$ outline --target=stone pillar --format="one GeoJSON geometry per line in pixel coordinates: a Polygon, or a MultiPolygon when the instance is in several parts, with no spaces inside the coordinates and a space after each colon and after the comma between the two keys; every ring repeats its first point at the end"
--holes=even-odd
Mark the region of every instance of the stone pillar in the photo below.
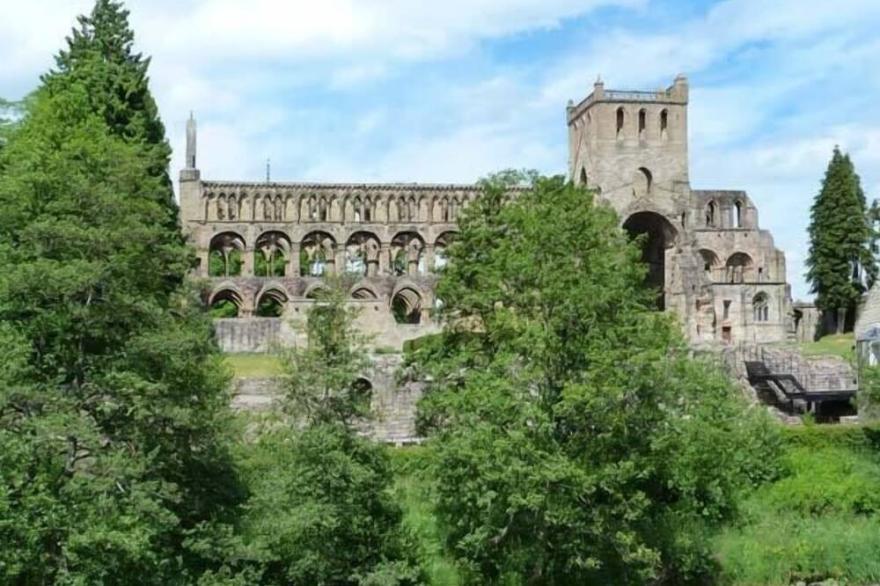
{"type": "Polygon", "coordinates": [[[288,263],[288,277],[296,277],[300,276],[301,267],[300,266],[301,245],[298,242],[291,245],[290,256],[288,263]]]}
{"type": "Polygon", "coordinates": [[[241,276],[249,277],[254,276],[254,254],[255,250],[251,247],[246,247],[242,253],[243,254],[242,263],[242,269],[241,276]]]}
{"type": "Polygon", "coordinates": [[[434,244],[429,243],[425,245],[424,251],[424,255],[425,267],[426,273],[434,273],[434,244]]]}
{"type": "Polygon", "coordinates": [[[341,245],[337,245],[334,255],[335,263],[335,274],[340,275],[344,274],[346,269],[345,260],[346,247],[341,245]]]}
{"type": "Polygon", "coordinates": [[[199,261],[199,267],[198,276],[205,277],[209,276],[209,268],[210,254],[209,250],[205,249],[199,249],[197,254],[199,261]]]}
{"type": "Polygon", "coordinates": [[[380,275],[385,275],[390,273],[391,262],[390,253],[390,243],[380,243],[379,262],[379,271],[380,275]]]}

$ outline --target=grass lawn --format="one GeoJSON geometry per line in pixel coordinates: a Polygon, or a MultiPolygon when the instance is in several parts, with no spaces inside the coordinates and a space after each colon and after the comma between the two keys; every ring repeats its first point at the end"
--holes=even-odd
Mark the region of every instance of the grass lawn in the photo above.
{"type": "Polygon", "coordinates": [[[236,378],[264,378],[274,376],[281,373],[281,365],[278,358],[274,354],[254,353],[238,353],[236,354],[226,354],[225,359],[228,365],[231,367],[236,378]]]}
{"type": "Polygon", "coordinates": [[[817,341],[804,343],[799,346],[804,355],[826,355],[839,356],[846,359],[850,359],[854,357],[854,353],[853,348],[855,343],[853,333],[842,334],[826,335],[817,341]]]}

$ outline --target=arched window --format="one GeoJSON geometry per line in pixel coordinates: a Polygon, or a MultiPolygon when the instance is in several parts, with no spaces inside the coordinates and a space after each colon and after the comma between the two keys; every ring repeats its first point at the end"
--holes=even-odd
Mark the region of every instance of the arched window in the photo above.
{"type": "Polygon", "coordinates": [[[336,245],[335,241],[330,235],[323,232],[312,232],[305,236],[301,244],[300,261],[300,270],[301,276],[320,276],[326,273],[330,267],[334,266],[335,260],[334,256],[336,245]]]}
{"type": "Polygon", "coordinates": [[[749,255],[738,251],[729,257],[726,264],[727,274],[727,281],[732,284],[737,284],[751,281],[751,273],[753,262],[749,255]]]}
{"type": "Polygon", "coordinates": [[[716,205],[714,201],[709,201],[706,207],[705,222],[707,227],[715,227],[716,223],[716,205]]]}
{"type": "Polygon", "coordinates": [[[421,237],[415,232],[402,232],[392,239],[390,251],[391,253],[391,264],[394,274],[399,276],[406,274],[413,275],[426,272],[427,268],[425,265],[424,252],[424,243],[421,237]]]}
{"type": "Polygon", "coordinates": [[[366,287],[360,287],[351,292],[351,296],[353,299],[365,301],[373,301],[377,299],[377,295],[370,289],[366,287]]]}
{"type": "Polygon", "coordinates": [[[257,303],[256,312],[256,317],[279,317],[283,314],[284,306],[288,299],[287,294],[282,290],[275,288],[271,288],[261,294],[257,303]]]}
{"type": "Polygon", "coordinates": [[[625,116],[624,107],[618,107],[616,114],[616,134],[617,138],[622,138],[624,128],[625,116]]]}
{"type": "Polygon", "coordinates": [[[346,245],[345,254],[345,272],[353,275],[362,276],[372,276],[378,273],[378,268],[380,245],[378,238],[374,235],[368,232],[357,232],[350,237],[346,245]]]}
{"type": "Polygon", "coordinates": [[[412,288],[406,287],[397,292],[393,297],[391,303],[391,308],[395,321],[400,324],[419,324],[421,319],[422,299],[420,294],[412,288]]]}
{"type": "Polygon", "coordinates": [[[742,228],[742,201],[737,200],[732,208],[731,213],[731,223],[734,228],[742,228]]]}
{"type": "Polygon", "coordinates": [[[209,315],[213,318],[235,318],[239,316],[242,304],[242,298],[237,292],[231,289],[224,289],[215,293],[212,297],[210,301],[209,315]]]}
{"type": "Polygon", "coordinates": [[[646,136],[647,117],[647,113],[645,109],[640,109],[638,116],[638,124],[639,140],[645,140],[646,136]]]}
{"type": "Polygon", "coordinates": [[[358,406],[360,412],[365,412],[369,410],[372,401],[373,385],[368,379],[361,377],[354,381],[351,387],[352,397],[358,406]]]}
{"type": "Polygon", "coordinates": [[[434,253],[434,271],[438,272],[443,270],[446,266],[448,261],[447,249],[452,242],[456,234],[455,232],[445,232],[439,236],[435,242],[434,253]]]}
{"type": "Polygon", "coordinates": [[[648,195],[651,193],[653,180],[652,173],[646,167],[640,167],[635,173],[633,179],[633,195],[636,197],[648,195]]]}
{"type": "Polygon", "coordinates": [[[668,110],[663,109],[660,114],[660,129],[661,139],[667,139],[668,133],[668,110]]]}
{"type": "Polygon", "coordinates": [[[582,167],[580,175],[580,185],[584,186],[585,187],[587,186],[588,182],[587,174],[585,168],[582,167]]]}
{"type": "Polygon", "coordinates": [[[209,276],[219,277],[240,276],[242,266],[242,257],[245,246],[243,238],[234,232],[225,232],[216,235],[212,238],[209,247],[209,255],[208,270],[209,276]]]}
{"type": "Polygon", "coordinates": [[[280,277],[285,275],[291,244],[286,235],[280,232],[273,231],[262,234],[256,242],[256,248],[254,252],[254,275],[260,277],[280,277]]]}
{"type": "Polygon", "coordinates": [[[769,303],[767,295],[762,292],[756,295],[753,299],[753,313],[755,322],[767,322],[769,319],[769,303]]]}
{"type": "Polygon", "coordinates": [[[706,277],[714,281],[716,276],[718,267],[720,263],[717,255],[713,251],[706,249],[701,249],[699,252],[703,266],[703,270],[706,277]]]}

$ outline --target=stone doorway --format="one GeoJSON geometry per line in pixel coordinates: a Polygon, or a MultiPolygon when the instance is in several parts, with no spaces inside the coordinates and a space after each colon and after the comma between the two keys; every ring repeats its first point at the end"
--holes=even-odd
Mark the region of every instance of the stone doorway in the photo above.
{"type": "Polygon", "coordinates": [[[666,308],[665,290],[667,277],[666,255],[667,249],[672,248],[676,240],[677,232],[672,223],[662,215],[654,212],[638,212],[633,214],[624,222],[623,227],[633,239],[641,236],[642,260],[647,266],[646,285],[657,291],[657,306],[661,311],[666,308]]]}

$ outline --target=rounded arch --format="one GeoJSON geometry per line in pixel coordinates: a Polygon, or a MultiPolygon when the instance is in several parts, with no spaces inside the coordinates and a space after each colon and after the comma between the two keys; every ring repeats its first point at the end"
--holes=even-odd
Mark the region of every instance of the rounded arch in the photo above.
{"type": "Polygon", "coordinates": [[[424,255],[425,241],[418,232],[408,231],[397,233],[392,239],[390,248],[391,260],[390,265],[394,274],[399,276],[406,274],[412,275],[426,272],[424,255]]]}
{"type": "Polygon", "coordinates": [[[352,299],[364,301],[376,301],[379,297],[373,288],[365,284],[357,284],[352,289],[350,295],[352,299]]]}
{"type": "Polygon", "coordinates": [[[448,247],[451,245],[458,233],[455,231],[447,231],[442,233],[435,239],[434,250],[434,265],[433,269],[437,271],[442,270],[448,264],[448,247]]]}
{"type": "Polygon", "coordinates": [[[243,303],[243,299],[239,291],[232,287],[225,287],[217,290],[211,295],[208,301],[209,313],[213,318],[235,318],[240,316],[243,303]]]}
{"type": "Polygon", "coordinates": [[[379,238],[374,233],[366,231],[359,231],[354,233],[348,238],[345,248],[345,272],[353,275],[364,276],[372,276],[378,274],[378,267],[380,248],[379,238]]]}
{"type": "Polygon", "coordinates": [[[616,134],[617,138],[621,138],[623,135],[626,114],[623,106],[619,106],[616,111],[616,134]]]}
{"type": "Polygon", "coordinates": [[[668,118],[669,116],[668,109],[665,108],[660,111],[660,133],[661,139],[666,140],[668,137],[668,118]]]}
{"type": "Polygon", "coordinates": [[[658,293],[657,305],[660,310],[665,309],[665,301],[664,292],[666,281],[666,250],[674,246],[678,234],[673,224],[665,217],[658,213],[650,211],[642,211],[631,214],[624,223],[623,227],[629,234],[631,238],[641,238],[640,242],[642,251],[641,260],[647,267],[645,282],[647,286],[655,289],[658,293]]]}
{"type": "Polygon", "coordinates": [[[700,259],[702,263],[704,273],[709,279],[714,281],[717,275],[718,268],[720,267],[720,259],[714,251],[707,249],[700,249],[699,251],[700,259]]]}
{"type": "Polygon", "coordinates": [[[212,237],[209,244],[208,276],[221,277],[240,276],[243,263],[242,259],[245,248],[245,239],[239,234],[232,231],[227,231],[216,234],[212,237]]]}
{"type": "Polygon", "coordinates": [[[262,277],[281,277],[285,275],[291,248],[291,242],[287,235],[279,231],[267,231],[260,235],[256,241],[254,253],[254,275],[262,277]]]}
{"type": "Polygon", "coordinates": [[[329,290],[325,284],[321,282],[315,282],[308,286],[304,292],[304,298],[312,300],[318,300],[325,294],[329,293],[329,290]]]}
{"type": "Polygon", "coordinates": [[[334,266],[335,260],[336,240],[329,234],[322,231],[314,231],[305,235],[301,241],[300,260],[300,270],[301,276],[322,276],[330,268],[334,266]]]}
{"type": "Polygon", "coordinates": [[[727,278],[728,283],[743,283],[751,280],[751,272],[754,264],[751,256],[744,252],[735,252],[726,260],[727,278]]]}
{"type": "Polygon", "coordinates": [[[392,314],[396,322],[402,324],[419,324],[421,321],[421,317],[423,302],[423,296],[414,286],[406,285],[397,290],[391,298],[391,308],[392,314]]]}
{"type": "Polygon", "coordinates": [[[767,294],[763,292],[759,292],[752,298],[753,316],[755,322],[767,322],[769,319],[769,298],[767,294]]]}
{"type": "Polygon", "coordinates": [[[635,172],[633,178],[633,193],[634,197],[641,197],[651,194],[653,186],[653,174],[647,167],[639,167],[635,172]]]}
{"type": "Polygon", "coordinates": [[[645,140],[647,131],[647,111],[645,108],[641,108],[638,113],[638,135],[640,140],[645,140]]]}
{"type": "Polygon", "coordinates": [[[738,199],[733,202],[731,209],[731,226],[734,228],[743,228],[743,218],[744,206],[741,200],[738,199]]]}
{"type": "Polygon", "coordinates": [[[284,308],[289,299],[287,292],[279,285],[273,285],[264,289],[257,295],[256,314],[259,317],[279,317],[283,314],[284,308]]]}
{"type": "Polygon", "coordinates": [[[706,227],[716,227],[716,221],[717,205],[714,200],[710,200],[705,207],[705,223],[706,227]]]}

